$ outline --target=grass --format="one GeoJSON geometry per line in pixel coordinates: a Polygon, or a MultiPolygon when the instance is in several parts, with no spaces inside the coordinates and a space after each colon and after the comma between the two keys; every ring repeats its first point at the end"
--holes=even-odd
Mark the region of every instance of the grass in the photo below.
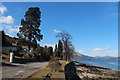
{"type": "Polygon", "coordinates": [[[60,71],[54,72],[52,72],[50,67],[48,66],[36,72],[28,77],[29,78],[33,79],[31,78],[37,78],[41,79],[48,74],[52,77],[50,78],[64,78],[64,67],[66,63],[67,65],[67,62],[65,61],[60,60],[60,62],[62,65],[60,69],[60,71]]]}
{"type": "MultiPolygon", "coordinates": [[[[4,63],[8,63],[10,59],[10,55],[8,54],[2,54],[2,62],[4,63]]],[[[22,62],[22,57],[14,56],[14,60],[17,62],[22,62]]]]}
{"type": "Polygon", "coordinates": [[[2,62],[8,62],[9,60],[9,55],[5,54],[2,54],[2,62]]]}

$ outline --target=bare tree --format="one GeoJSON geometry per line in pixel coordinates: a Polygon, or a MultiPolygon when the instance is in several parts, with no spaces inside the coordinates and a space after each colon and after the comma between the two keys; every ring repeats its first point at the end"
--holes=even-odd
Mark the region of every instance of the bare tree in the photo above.
{"type": "Polygon", "coordinates": [[[74,51],[74,49],[71,41],[72,37],[70,34],[64,31],[60,32],[59,32],[56,37],[59,37],[61,40],[63,44],[63,56],[64,60],[68,61],[71,60],[72,55],[74,51]]]}

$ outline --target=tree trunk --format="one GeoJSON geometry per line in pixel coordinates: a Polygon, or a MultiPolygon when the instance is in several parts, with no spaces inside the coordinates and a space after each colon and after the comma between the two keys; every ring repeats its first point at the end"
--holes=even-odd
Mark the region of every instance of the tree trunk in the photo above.
{"type": "Polygon", "coordinates": [[[28,45],[28,51],[30,51],[30,45],[28,45]]]}

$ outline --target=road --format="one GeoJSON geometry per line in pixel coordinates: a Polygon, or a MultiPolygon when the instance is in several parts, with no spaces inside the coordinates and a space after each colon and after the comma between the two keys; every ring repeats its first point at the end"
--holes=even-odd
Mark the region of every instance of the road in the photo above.
{"type": "Polygon", "coordinates": [[[5,66],[2,66],[2,72],[0,72],[1,75],[2,73],[2,78],[25,78],[38,70],[43,68],[47,66],[48,64],[48,62],[33,62],[35,63],[21,64],[13,64],[17,66],[7,66],[9,65],[5,66]]]}

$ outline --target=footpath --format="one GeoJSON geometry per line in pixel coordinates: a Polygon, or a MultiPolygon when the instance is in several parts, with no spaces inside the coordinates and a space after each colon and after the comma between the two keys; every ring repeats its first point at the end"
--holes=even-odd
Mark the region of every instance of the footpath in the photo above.
{"type": "Polygon", "coordinates": [[[26,78],[30,75],[39,70],[47,66],[48,64],[48,62],[33,62],[31,63],[24,64],[10,63],[2,63],[2,78],[26,78]]]}

